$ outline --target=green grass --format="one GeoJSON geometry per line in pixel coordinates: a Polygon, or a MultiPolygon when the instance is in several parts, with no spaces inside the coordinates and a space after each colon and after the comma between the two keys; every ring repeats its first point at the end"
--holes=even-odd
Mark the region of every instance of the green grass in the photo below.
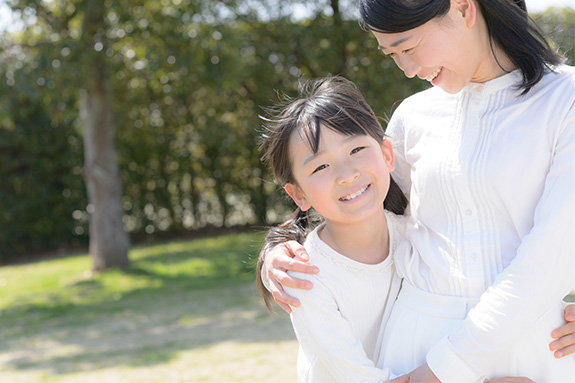
{"type": "Polygon", "coordinates": [[[297,347],[286,315],[270,315],[265,311],[254,288],[254,265],[264,234],[237,234],[137,247],[130,252],[131,270],[111,270],[93,275],[89,272],[91,260],[88,254],[46,260],[30,264],[0,267],[0,382],[90,382],[94,381],[133,382],[243,381],[250,382],[277,380],[278,376],[291,382],[295,377],[295,356],[297,347]],[[268,370],[278,350],[292,360],[286,372],[280,372],[282,367],[268,370]],[[263,370],[256,368],[243,377],[235,364],[244,364],[257,360],[268,366],[263,370]],[[227,352],[231,353],[224,361],[219,357],[227,352]]]}
{"type": "Polygon", "coordinates": [[[105,271],[93,277],[89,271],[91,259],[87,254],[45,261],[27,265],[9,266],[0,268],[0,309],[2,322],[13,320],[21,321],[23,314],[32,315],[41,320],[51,317],[65,315],[72,311],[78,316],[89,317],[92,313],[105,311],[112,312],[130,306],[137,306],[142,298],[159,297],[183,291],[211,288],[223,284],[231,284],[253,280],[254,258],[263,239],[261,235],[240,234],[214,238],[208,238],[185,242],[179,242],[136,248],[131,251],[132,268],[127,271],[115,270],[105,271]]]}

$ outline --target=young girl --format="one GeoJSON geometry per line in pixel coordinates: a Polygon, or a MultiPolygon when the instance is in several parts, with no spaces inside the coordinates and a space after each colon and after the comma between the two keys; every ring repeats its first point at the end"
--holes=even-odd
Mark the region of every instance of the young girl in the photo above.
{"type": "MultiPolygon", "coordinates": [[[[262,147],[266,149],[263,158],[269,162],[277,182],[282,184],[298,208],[287,225],[300,231],[300,237],[306,236],[308,227],[307,211],[313,207],[324,219],[306,238],[305,247],[312,262],[323,271],[316,275],[298,274],[299,278],[313,280],[314,290],[289,289],[303,304],[291,313],[292,324],[300,345],[298,361],[298,382],[382,382],[392,378],[390,370],[383,368],[383,361],[377,366],[383,331],[401,284],[390,255],[403,235],[405,222],[401,216],[384,210],[384,206],[402,215],[408,202],[389,176],[395,168],[392,148],[372,110],[354,85],[341,77],[331,77],[306,85],[302,97],[290,103],[274,119],[266,119],[262,147]]],[[[265,291],[258,271],[258,288],[265,291]]],[[[519,378],[511,378],[506,381],[529,381],[519,378]]]]}

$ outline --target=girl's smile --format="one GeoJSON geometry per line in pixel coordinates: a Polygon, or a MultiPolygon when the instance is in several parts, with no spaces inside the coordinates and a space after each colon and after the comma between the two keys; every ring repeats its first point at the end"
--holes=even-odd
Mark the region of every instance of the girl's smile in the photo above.
{"type": "Polygon", "coordinates": [[[341,198],[339,198],[340,201],[345,202],[355,200],[359,197],[364,195],[364,193],[368,190],[371,185],[366,185],[359,190],[353,193],[347,195],[341,198]]]}
{"type": "Polygon", "coordinates": [[[303,211],[312,207],[328,221],[346,223],[363,220],[376,214],[383,214],[383,202],[389,189],[390,173],[393,169],[393,157],[391,146],[388,141],[379,142],[371,136],[360,134],[346,135],[335,131],[321,124],[319,145],[316,151],[312,150],[304,134],[298,130],[290,136],[289,150],[295,183],[288,183],[285,189],[303,211]]]}

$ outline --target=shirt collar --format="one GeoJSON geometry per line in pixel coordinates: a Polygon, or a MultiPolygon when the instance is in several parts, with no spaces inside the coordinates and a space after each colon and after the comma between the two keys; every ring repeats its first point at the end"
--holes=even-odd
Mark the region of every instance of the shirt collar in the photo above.
{"type": "Polygon", "coordinates": [[[503,89],[508,88],[515,87],[521,83],[522,77],[520,70],[516,69],[506,74],[483,83],[472,82],[468,84],[462,89],[462,93],[475,94],[488,94],[496,92],[503,89]]]}

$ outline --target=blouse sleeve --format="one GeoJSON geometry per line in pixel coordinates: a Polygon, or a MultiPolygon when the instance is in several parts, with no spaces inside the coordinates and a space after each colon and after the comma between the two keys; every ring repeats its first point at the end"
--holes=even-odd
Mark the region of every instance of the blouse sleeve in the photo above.
{"type": "Polygon", "coordinates": [[[402,111],[405,107],[405,103],[404,101],[393,114],[391,119],[386,129],[386,134],[387,138],[391,143],[393,148],[395,169],[392,174],[393,179],[394,179],[408,199],[410,198],[411,180],[410,176],[411,168],[406,159],[405,144],[405,140],[404,119],[402,111]]]}
{"type": "Polygon", "coordinates": [[[298,298],[301,303],[300,307],[293,308],[291,316],[293,327],[301,347],[307,353],[317,359],[312,363],[322,363],[331,373],[335,381],[342,382],[380,383],[394,378],[390,369],[378,369],[372,360],[368,358],[359,339],[355,336],[347,320],[343,317],[338,309],[337,304],[332,294],[324,284],[307,274],[291,273],[296,277],[304,279],[312,279],[314,284],[313,290],[305,290],[286,288],[287,293],[298,298]]]}
{"type": "Polygon", "coordinates": [[[478,304],[469,313],[468,317],[451,334],[430,350],[426,362],[443,383],[458,382],[482,382],[481,374],[502,351],[516,343],[541,316],[575,287],[575,108],[573,104],[560,128],[542,196],[538,202],[534,217],[534,224],[529,234],[524,237],[518,249],[516,257],[482,296],[478,304]]]}

